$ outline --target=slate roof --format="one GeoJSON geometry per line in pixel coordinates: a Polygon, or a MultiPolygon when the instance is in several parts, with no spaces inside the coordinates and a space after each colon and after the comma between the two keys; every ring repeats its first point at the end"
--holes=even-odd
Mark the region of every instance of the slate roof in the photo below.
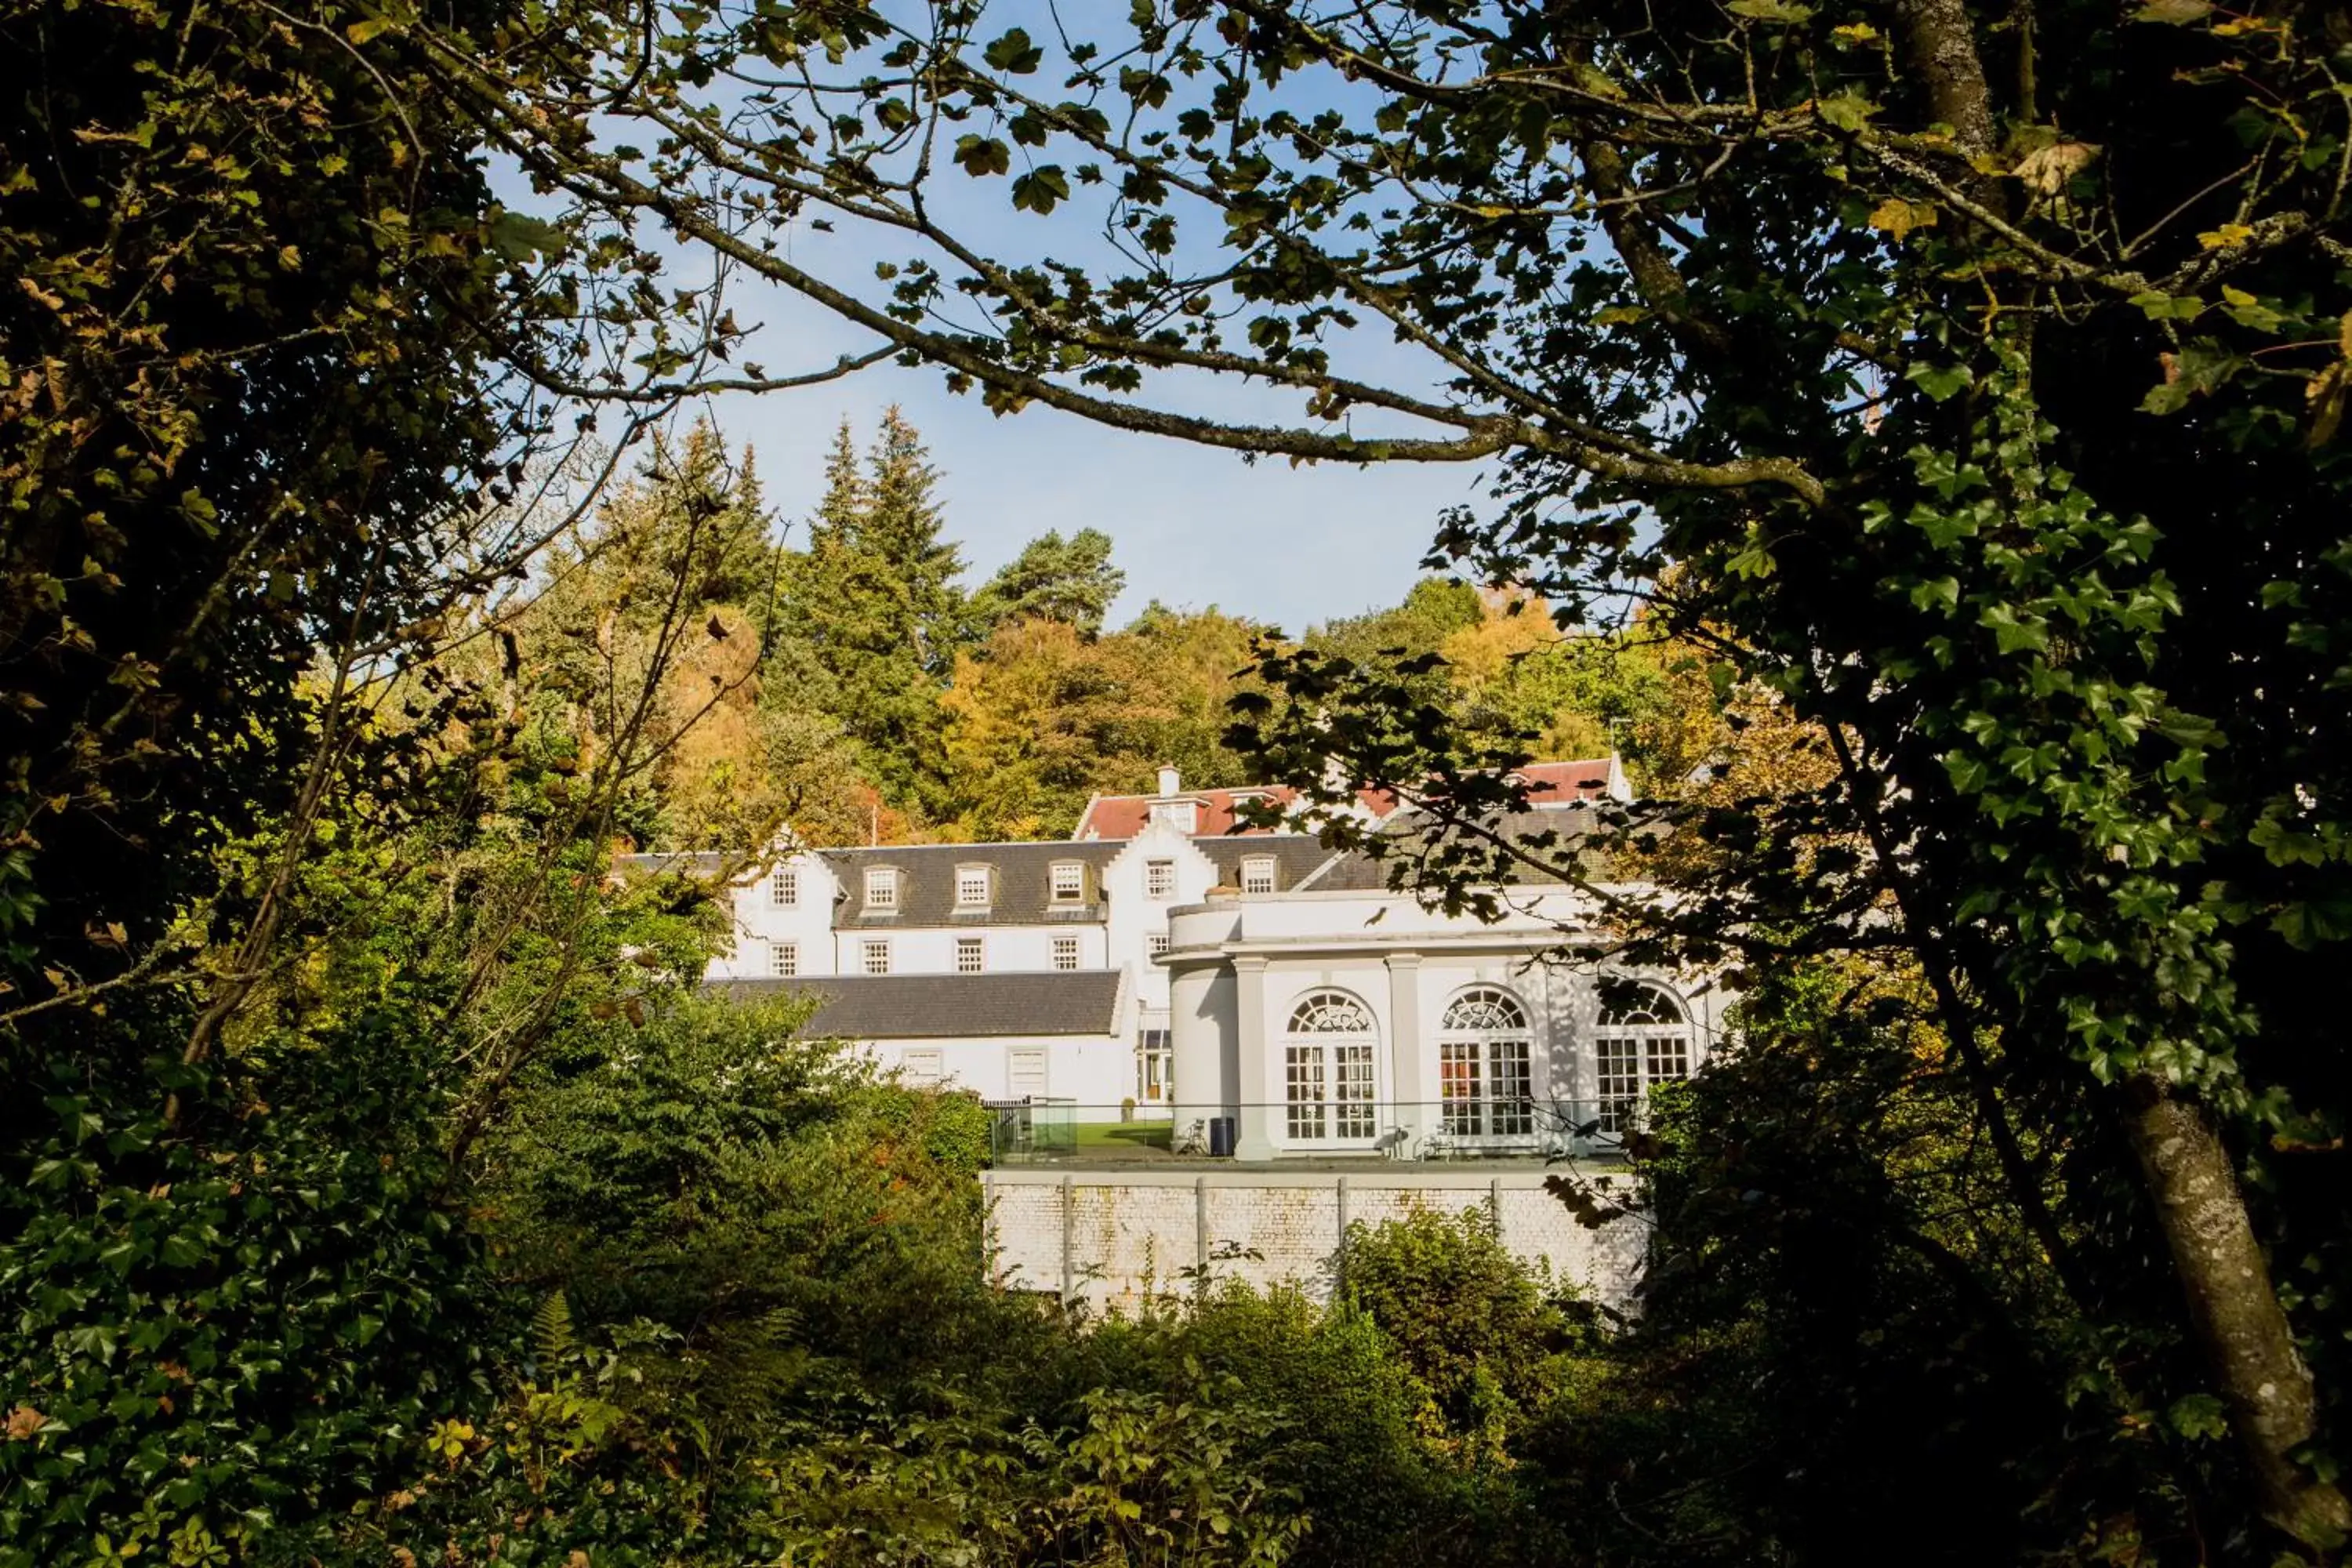
{"type": "MultiPolygon", "coordinates": [[[[1573,843],[1591,830],[1595,821],[1591,813],[1574,808],[1540,808],[1487,818],[1487,825],[1509,838],[1524,840],[1546,834],[1554,835],[1552,843],[1532,850],[1538,857],[1564,857],[1574,853],[1573,843]]],[[[1359,851],[1338,856],[1307,883],[1307,890],[1342,892],[1382,891],[1387,889],[1386,873],[1397,858],[1377,860],[1359,851]]],[[[1416,812],[1404,812],[1387,821],[1379,831],[1383,836],[1403,837],[1431,835],[1436,825],[1416,812]]],[[[1511,876],[1514,886],[1561,886],[1562,879],[1520,861],[1511,876]]]]}
{"type": "MultiPolygon", "coordinates": [[[[1139,795],[1094,796],[1071,836],[1075,841],[1121,840],[1137,837],[1147,824],[1155,800],[1192,800],[1197,804],[1196,832],[1203,836],[1260,836],[1266,830],[1235,828],[1235,797],[1267,796],[1286,806],[1297,796],[1287,786],[1185,791],[1172,797],[1139,795]]],[[[1531,805],[1558,806],[1606,797],[1612,775],[1612,759],[1603,758],[1528,763],[1517,773],[1528,783],[1531,805]]],[[[1398,796],[1385,790],[1359,791],[1360,805],[1373,817],[1384,818],[1398,808],[1398,796]]]]}
{"type": "Polygon", "coordinates": [[[958,974],[919,974],[719,981],[705,987],[740,1001],[795,994],[821,999],[805,1034],[863,1040],[1044,1036],[1108,1036],[1117,1029],[1121,974],[1114,970],[958,974]]]}
{"type": "Polygon", "coordinates": [[[820,851],[841,880],[844,894],[835,910],[835,929],[885,930],[906,927],[1036,925],[1097,922],[1103,918],[1098,870],[1126,847],[1118,843],[1041,842],[889,846],[820,851]],[[956,905],[955,872],[960,865],[991,865],[995,870],[992,903],[984,910],[960,910],[956,905]],[[898,902],[894,913],[869,912],[864,906],[864,872],[868,867],[896,867],[899,872],[898,902]],[[1085,902],[1056,905],[1050,900],[1050,866],[1076,860],[1090,868],[1085,902]]]}
{"type": "Polygon", "coordinates": [[[1336,853],[1311,836],[1293,834],[1275,835],[1250,834],[1220,838],[1196,837],[1191,842],[1218,868],[1220,882],[1238,888],[1241,882],[1241,861],[1247,857],[1270,856],[1276,859],[1276,890],[1286,892],[1307,879],[1336,853]]]}

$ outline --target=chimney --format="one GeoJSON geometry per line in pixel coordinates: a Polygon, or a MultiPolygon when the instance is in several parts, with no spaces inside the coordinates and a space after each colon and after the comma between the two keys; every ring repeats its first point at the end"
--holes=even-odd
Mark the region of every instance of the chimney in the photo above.
{"type": "Polygon", "coordinates": [[[1174,796],[1181,792],[1181,779],[1179,768],[1171,764],[1161,764],[1158,770],[1158,794],[1163,797],[1174,796]]]}

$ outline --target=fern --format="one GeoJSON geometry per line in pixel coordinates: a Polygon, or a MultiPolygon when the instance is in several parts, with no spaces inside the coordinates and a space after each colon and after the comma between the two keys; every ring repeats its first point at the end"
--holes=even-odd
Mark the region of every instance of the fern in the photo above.
{"type": "Polygon", "coordinates": [[[572,1317],[564,1292],[559,1288],[546,1296],[534,1313],[532,1330],[540,1361],[543,1369],[551,1368],[566,1357],[574,1346],[574,1337],[572,1317]]]}

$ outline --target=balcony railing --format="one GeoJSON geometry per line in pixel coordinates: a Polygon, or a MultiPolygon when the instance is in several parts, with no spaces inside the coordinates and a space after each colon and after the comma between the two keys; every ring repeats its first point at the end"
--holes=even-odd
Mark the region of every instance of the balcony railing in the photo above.
{"type": "Polygon", "coordinates": [[[1200,1115],[1180,1109],[1175,1115],[1050,1100],[991,1103],[991,1158],[999,1165],[1044,1163],[1150,1163],[1230,1158],[1244,1142],[1244,1110],[1256,1113],[1274,1157],[1437,1163],[1490,1160],[1525,1161],[1615,1156],[1645,1116],[1644,1098],[1639,1096],[1601,1100],[1449,1100],[1441,1102],[1324,1101],[1277,1102],[1200,1115]]]}

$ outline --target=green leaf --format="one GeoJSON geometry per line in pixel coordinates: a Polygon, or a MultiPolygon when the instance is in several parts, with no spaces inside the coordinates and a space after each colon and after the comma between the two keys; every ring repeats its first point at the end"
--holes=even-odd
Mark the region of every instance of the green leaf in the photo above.
{"type": "Polygon", "coordinates": [[[1024,75],[1034,72],[1042,62],[1043,49],[1034,44],[1024,29],[1014,27],[989,45],[985,49],[983,58],[992,68],[1010,74],[1024,75]]]}
{"type": "Polygon", "coordinates": [[[1013,204],[1015,208],[1034,211],[1041,215],[1050,213],[1059,202],[1067,198],[1070,193],[1067,179],[1059,165],[1040,166],[1017,177],[1013,185],[1013,204]]]}
{"type": "Polygon", "coordinates": [[[1731,0],[1727,8],[1732,14],[1754,20],[1775,25],[1798,25],[1809,20],[1813,14],[1812,6],[1791,0],[1731,0]]]}
{"type": "Polygon", "coordinates": [[[1833,126],[1848,132],[1860,132],[1880,107],[1856,89],[1848,89],[1818,100],[1815,109],[1821,119],[1833,126]]]}
{"type": "Polygon", "coordinates": [[[953,158],[969,174],[977,177],[1006,174],[1011,168],[1011,153],[1009,146],[1002,141],[968,134],[959,138],[953,158]]]}
{"type": "Polygon", "coordinates": [[[2223,1405],[2218,1397],[2205,1393],[2186,1396],[2175,1402],[2168,1411],[2167,1419],[2175,1431],[2188,1437],[2219,1439],[2228,1435],[2228,1425],[2223,1405]]]}
{"type": "Polygon", "coordinates": [[[1972,379],[1966,368],[1959,366],[1940,366],[1923,362],[1915,362],[1905,369],[1905,378],[1919,387],[1934,401],[1943,403],[1969,386],[1972,379]]]}

